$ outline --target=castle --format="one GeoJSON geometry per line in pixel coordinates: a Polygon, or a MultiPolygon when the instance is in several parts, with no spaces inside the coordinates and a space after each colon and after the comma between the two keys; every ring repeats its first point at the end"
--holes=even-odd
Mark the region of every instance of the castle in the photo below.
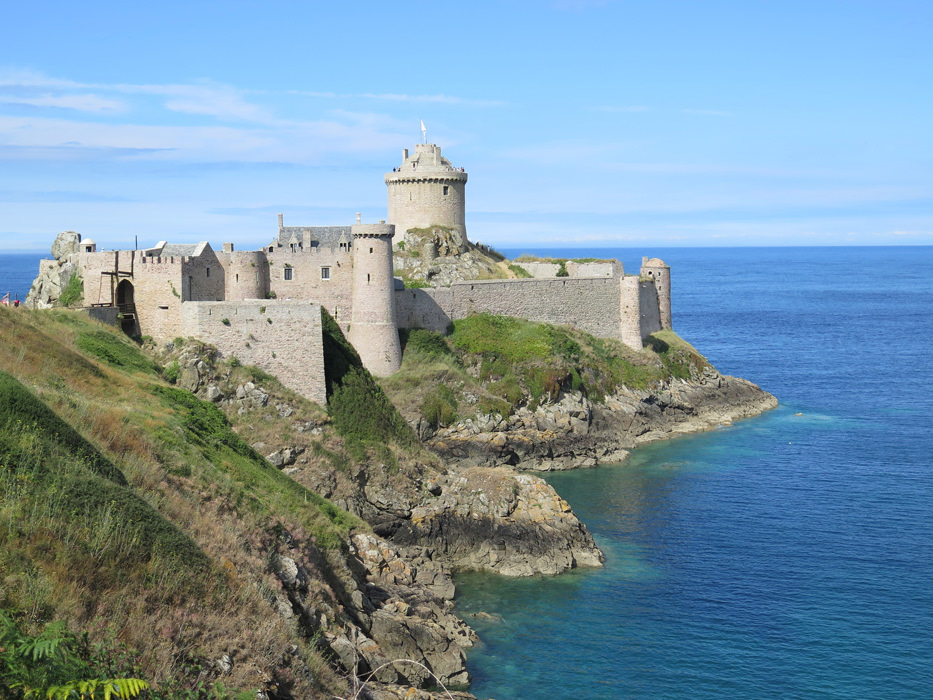
{"type": "MultiPolygon", "coordinates": [[[[413,155],[405,148],[402,165],[384,176],[388,191],[388,220],[373,224],[356,223],[348,226],[287,226],[279,213],[277,237],[259,250],[238,251],[228,242],[217,252],[209,243],[171,244],[164,241],[144,250],[98,251],[95,242],[77,235],[67,256],[83,279],[85,304],[92,316],[122,325],[124,330],[164,341],[179,337],[194,337],[216,346],[222,353],[275,374],[285,385],[320,404],[326,403],[321,316],[322,306],[337,321],[369,370],[381,377],[395,372],[402,362],[398,328],[425,328],[443,332],[453,320],[483,312],[520,317],[535,321],[574,325],[597,336],[615,338],[639,350],[646,335],[671,326],[669,269],[661,260],[644,258],[639,275],[625,275],[620,262],[565,263],[566,276],[559,277],[556,263],[525,263],[533,279],[502,279],[455,282],[447,287],[408,289],[394,277],[392,250],[417,231],[426,256],[440,254],[430,232],[443,233],[447,246],[441,253],[451,256],[470,248],[465,225],[465,169],[453,167],[436,144],[418,144],[413,155]]],[[[45,272],[62,261],[42,261],[40,276],[45,272]]]]}

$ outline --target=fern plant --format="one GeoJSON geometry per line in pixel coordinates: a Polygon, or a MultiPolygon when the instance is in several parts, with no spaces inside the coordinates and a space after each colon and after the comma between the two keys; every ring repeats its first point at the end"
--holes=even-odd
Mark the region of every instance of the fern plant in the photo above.
{"type": "Polygon", "coordinates": [[[109,679],[87,678],[94,675],[94,668],[80,653],[81,641],[68,631],[63,621],[49,623],[36,635],[25,634],[5,611],[0,611],[0,695],[11,700],[30,700],[34,699],[53,700],[126,700],[137,697],[150,686],[146,681],[134,678],[113,678],[109,679]]]}

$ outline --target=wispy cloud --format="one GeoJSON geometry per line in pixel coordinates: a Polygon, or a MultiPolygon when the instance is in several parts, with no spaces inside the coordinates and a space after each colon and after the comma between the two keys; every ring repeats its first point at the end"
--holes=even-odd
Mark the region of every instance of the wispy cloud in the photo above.
{"type": "Polygon", "coordinates": [[[594,108],[598,111],[613,113],[634,113],[651,111],[649,107],[641,105],[633,105],[631,106],[601,106],[594,108]]]}
{"type": "Polygon", "coordinates": [[[686,108],[680,111],[686,114],[709,116],[731,116],[730,112],[723,111],[719,110],[703,109],[686,108]]]}
{"type": "Polygon", "coordinates": [[[554,0],[551,4],[554,9],[564,11],[580,12],[586,10],[594,8],[607,6],[610,0],[554,0]]]}
{"type": "Polygon", "coordinates": [[[442,94],[434,95],[412,95],[401,93],[344,93],[291,90],[287,94],[327,99],[355,99],[378,100],[392,102],[425,103],[433,103],[485,107],[492,107],[506,105],[505,101],[467,98],[446,95],[442,94]]]}
{"type": "Polygon", "coordinates": [[[59,95],[46,94],[36,95],[7,95],[0,93],[0,104],[19,105],[41,108],[63,109],[94,113],[114,113],[126,111],[127,107],[124,102],[105,98],[91,94],[59,95]]]}

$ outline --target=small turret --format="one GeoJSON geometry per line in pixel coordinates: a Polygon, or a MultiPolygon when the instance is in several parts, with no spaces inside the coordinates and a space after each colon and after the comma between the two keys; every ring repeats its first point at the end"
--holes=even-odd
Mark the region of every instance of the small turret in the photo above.
{"type": "Polygon", "coordinates": [[[351,227],[353,271],[351,321],[349,333],[349,340],[359,354],[364,365],[369,371],[378,376],[386,376],[398,370],[401,365],[401,347],[397,330],[394,291],[394,281],[392,257],[392,242],[396,227],[381,220],[379,224],[356,224],[351,227]]]}

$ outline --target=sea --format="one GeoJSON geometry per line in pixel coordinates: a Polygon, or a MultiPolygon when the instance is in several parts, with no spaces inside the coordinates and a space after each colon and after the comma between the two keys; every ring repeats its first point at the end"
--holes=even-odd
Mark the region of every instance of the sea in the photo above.
{"type": "MultiPolygon", "coordinates": [[[[498,700],[656,698],[933,698],[933,247],[835,247],[505,250],[510,257],[528,252],[565,257],[619,257],[629,273],[637,271],[642,255],[659,256],[671,266],[673,327],[723,373],[747,378],[778,397],[781,406],[754,419],[637,449],[625,463],[550,475],[547,480],[568,500],[606,555],[605,567],[519,580],[478,573],[457,575],[457,610],[479,633],[482,642],[467,654],[475,695],[498,700]]],[[[0,294],[10,290],[24,298],[42,255],[0,255],[0,294]]]]}
{"type": "Polygon", "coordinates": [[[475,695],[500,700],[654,698],[933,698],[933,247],[788,247],[529,251],[563,257],[618,257],[629,272],[637,272],[642,254],[660,257],[671,266],[673,328],[723,373],[748,378],[779,398],[780,407],[756,418],[637,449],[626,462],[546,477],[587,526],[606,555],[605,568],[574,571],[560,576],[513,579],[478,573],[457,575],[457,610],[477,630],[482,643],[467,654],[475,695]]]}
{"type": "Polygon", "coordinates": [[[0,298],[9,293],[10,307],[15,299],[24,301],[33,281],[38,274],[40,258],[52,258],[49,253],[27,252],[7,253],[0,251],[0,298]]]}

